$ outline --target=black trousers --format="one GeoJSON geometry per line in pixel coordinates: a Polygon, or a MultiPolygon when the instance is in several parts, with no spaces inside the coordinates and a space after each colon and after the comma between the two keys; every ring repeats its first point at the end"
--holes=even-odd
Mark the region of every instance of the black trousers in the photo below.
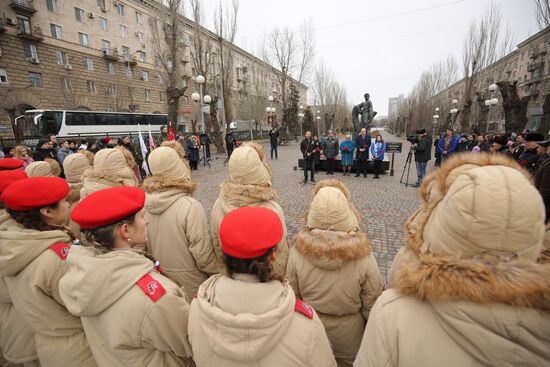
{"type": "Polygon", "coordinates": [[[330,173],[334,173],[335,166],[335,162],[334,158],[327,158],[327,172],[330,173]]]}
{"type": "Polygon", "coordinates": [[[310,172],[311,177],[311,181],[315,180],[314,179],[314,174],[315,164],[313,159],[304,159],[304,180],[307,181],[308,179],[308,169],[311,173],[310,172]]]}
{"type": "Polygon", "coordinates": [[[189,161],[191,170],[197,170],[198,168],[198,161],[196,160],[191,160],[189,161]]]}
{"type": "Polygon", "coordinates": [[[271,147],[270,155],[272,160],[275,154],[275,158],[278,159],[278,153],[277,149],[278,147],[277,143],[270,143],[271,147]]]}
{"type": "Polygon", "coordinates": [[[358,160],[358,167],[357,174],[360,174],[367,175],[368,161],[366,160],[358,160]]]}
{"type": "Polygon", "coordinates": [[[379,176],[379,175],[381,172],[382,160],[374,160],[373,163],[374,172],[375,176],[379,176]]]}

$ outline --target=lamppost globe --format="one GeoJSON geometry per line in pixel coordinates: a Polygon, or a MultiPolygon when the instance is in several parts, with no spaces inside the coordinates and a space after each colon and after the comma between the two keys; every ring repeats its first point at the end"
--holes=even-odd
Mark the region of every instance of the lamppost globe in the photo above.
{"type": "Polygon", "coordinates": [[[205,79],[204,76],[200,75],[199,74],[196,78],[196,82],[199,84],[203,84],[205,83],[205,79]]]}
{"type": "Polygon", "coordinates": [[[484,104],[485,104],[486,107],[490,107],[491,105],[491,100],[485,100],[484,104]]]}
{"type": "Polygon", "coordinates": [[[206,102],[207,104],[211,103],[212,99],[211,96],[207,95],[205,95],[203,99],[205,104],[206,102]]]}
{"type": "Polygon", "coordinates": [[[266,107],[266,112],[269,113],[271,112],[271,108],[270,107],[266,107]]]}
{"type": "Polygon", "coordinates": [[[437,106],[435,109],[435,110],[437,114],[440,110],[437,106]]]}
{"type": "Polygon", "coordinates": [[[439,115],[435,114],[437,115],[433,115],[433,117],[434,119],[438,119],[439,117],[439,115]]]}
{"type": "Polygon", "coordinates": [[[453,99],[452,102],[453,104],[457,104],[458,102],[458,100],[457,99],[453,99]]]}
{"type": "Polygon", "coordinates": [[[191,97],[193,101],[197,102],[200,100],[200,96],[199,93],[195,92],[193,93],[192,93],[191,97]]]}
{"type": "Polygon", "coordinates": [[[497,105],[499,101],[498,100],[497,98],[492,98],[490,101],[492,106],[497,105]]]}
{"type": "Polygon", "coordinates": [[[318,110],[315,112],[318,114],[320,114],[320,111],[318,110]]]}
{"type": "Polygon", "coordinates": [[[272,113],[275,113],[276,112],[276,108],[274,107],[272,107],[271,110],[272,113]]]}
{"type": "Polygon", "coordinates": [[[301,104],[299,107],[300,110],[303,110],[304,108],[301,104]]]}
{"type": "Polygon", "coordinates": [[[452,108],[450,112],[451,114],[455,114],[459,111],[455,108],[454,108],[453,109],[452,108]]]}
{"type": "Polygon", "coordinates": [[[270,102],[273,102],[274,98],[271,94],[268,98],[269,103],[270,102]]]}
{"type": "Polygon", "coordinates": [[[318,116],[317,115],[316,120],[320,120],[321,118],[322,117],[318,116]]]}
{"type": "Polygon", "coordinates": [[[498,87],[497,85],[493,83],[494,84],[492,84],[488,87],[489,91],[494,92],[496,91],[498,87]]]}

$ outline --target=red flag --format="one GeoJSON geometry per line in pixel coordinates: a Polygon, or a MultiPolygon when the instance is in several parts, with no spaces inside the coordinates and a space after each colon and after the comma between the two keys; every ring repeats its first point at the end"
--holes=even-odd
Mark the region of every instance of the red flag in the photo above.
{"type": "Polygon", "coordinates": [[[171,120],[169,123],[168,130],[168,140],[173,141],[175,140],[175,136],[171,120]]]}

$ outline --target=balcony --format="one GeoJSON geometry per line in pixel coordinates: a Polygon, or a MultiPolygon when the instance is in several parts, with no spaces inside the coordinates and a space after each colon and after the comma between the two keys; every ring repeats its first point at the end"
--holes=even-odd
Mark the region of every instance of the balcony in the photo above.
{"type": "Polygon", "coordinates": [[[529,51],[529,56],[531,59],[535,59],[539,56],[542,56],[546,54],[546,49],[543,47],[535,47],[529,51]]]}
{"type": "Polygon", "coordinates": [[[4,22],[1,18],[0,20],[0,34],[6,32],[7,29],[5,24],[4,23],[4,22]]]}
{"type": "Polygon", "coordinates": [[[35,27],[33,31],[28,27],[20,27],[22,26],[18,27],[17,36],[22,39],[33,42],[41,42],[43,39],[42,31],[39,27],[35,27]]]}
{"type": "Polygon", "coordinates": [[[537,97],[539,93],[539,89],[538,85],[532,85],[531,87],[527,89],[524,96],[537,97]]]}
{"type": "Polygon", "coordinates": [[[101,51],[103,52],[103,56],[106,60],[117,61],[119,60],[119,56],[118,51],[116,48],[105,48],[101,51]]]}
{"type": "Polygon", "coordinates": [[[123,62],[131,67],[133,67],[137,65],[137,59],[135,56],[123,55],[123,62]]]}
{"type": "Polygon", "coordinates": [[[10,6],[14,11],[30,15],[34,14],[36,11],[35,7],[34,9],[33,1],[31,0],[10,0],[10,6]]]}
{"type": "Polygon", "coordinates": [[[542,68],[543,64],[542,62],[532,62],[527,65],[527,71],[529,72],[533,72],[538,69],[541,68],[542,68]]]}

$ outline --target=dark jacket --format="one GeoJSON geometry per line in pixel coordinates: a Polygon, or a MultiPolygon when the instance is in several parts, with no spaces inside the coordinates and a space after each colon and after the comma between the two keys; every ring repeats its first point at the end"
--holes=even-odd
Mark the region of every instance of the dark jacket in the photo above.
{"type": "Polygon", "coordinates": [[[332,159],[338,156],[339,152],[339,145],[338,140],[334,136],[331,140],[331,138],[327,138],[322,145],[323,147],[323,151],[327,159],[332,159]]]}
{"type": "Polygon", "coordinates": [[[69,149],[61,148],[57,151],[57,159],[60,164],[61,167],[63,167],[63,162],[67,156],[68,156],[74,153],[69,149]]]}
{"type": "Polygon", "coordinates": [[[431,159],[432,145],[432,141],[430,136],[426,135],[424,135],[419,141],[415,149],[415,161],[420,162],[426,162],[430,160],[431,159]]]}
{"type": "Polygon", "coordinates": [[[312,156],[315,163],[317,166],[320,162],[320,157],[322,149],[322,145],[320,141],[318,140],[313,140],[313,151],[312,156]]]}
{"type": "Polygon", "coordinates": [[[57,158],[55,155],[54,151],[51,149],[36,148],[34,153],[33,154],[32,158],[36,161],[44,161],[46,157],[47,158],[50,158],[56,160],[57,158]]]}
{"type": "Polygon", "coordinates": [[[457,150],[457,152],[471,152],[474,146],[475,145],[473,141],[469,141],[467,140],[463,141],[461,140],[458,145],[457,150]]]}
{"type": "Polygon", "coordinates": [[[513,155],[509,148],[507,146],[503,146],[499,148],[495,153],[501,154],[507,157],[512,158],[513,158],[513,155]]]}
{"type": "Polygon", "coordinates": [[[236,146],[236,140],[234,136],[233,132],[228,132],[230,133],[227,133],[225,138],[227,150],[233,150],[236,146]]]}
{"type": "Polygon", "coordinates": [[[490,152],[491,145],[489,141],[484,141],[479,147],[481,152],[490,152]]]}
{"type": "Polygon", "coordinates": [[[539,157],[539,156],[536,149],[527,149],[529,150],[524,150],[524,151],[521,155],[518,162],[522,167],[526,169],[534,175],[536,171],[535,168],[537,164],[539,157]]]}
{"type": "Polygon", "coordinates": [[[270,144],[277,145],[278,143],[279,133],[278,131],[272,132],[274,131],[270,131],[269,134],[270,140],[270,144]]]}
{"type": "Polygon", "coordinates": [[[534,182],[535,186],[539,191],[543,199],[545,205],[546,211],[546,222],[550,221],[550,159],[546,159],[540,166],[535,175],[534,182]]]}
{"type": "Polygon", "coordinates": [[[302,153],[304,159],[306,159],[310,158],[312,153],[315,148],[314,142],[312,138],[308,139],[304,138],[300,144],[300,149],[302,153]]]}
{"type": "Polygon", "coordinates": [[[188,160],[191,161],[198,161],[199,159],[199,150],[200,144],[199,146],[198,142],[193,142],[192,140],[188,140],[187,142],[188,160]]]}
{"type": "Polygon", "coordinates": [[[364,161],[364,160],[368,160],[369,156],[369,150],[371,143],[371,138],[370,134],[366,134],[364,138],[361,134],[359,134],[356,138],[355,143],[357,151],[356,155],[356,159],[364,161]],[[364,149],[364,152],[359,150],[364,149]]]}
{"type": "Polygon", "coordinates": [[[525,150],[525,146],[522,144],[518,144],[520,145],[515,146],[512,151],[513,157],[518,162],[521,155],[524,151],[525,150]]]}

